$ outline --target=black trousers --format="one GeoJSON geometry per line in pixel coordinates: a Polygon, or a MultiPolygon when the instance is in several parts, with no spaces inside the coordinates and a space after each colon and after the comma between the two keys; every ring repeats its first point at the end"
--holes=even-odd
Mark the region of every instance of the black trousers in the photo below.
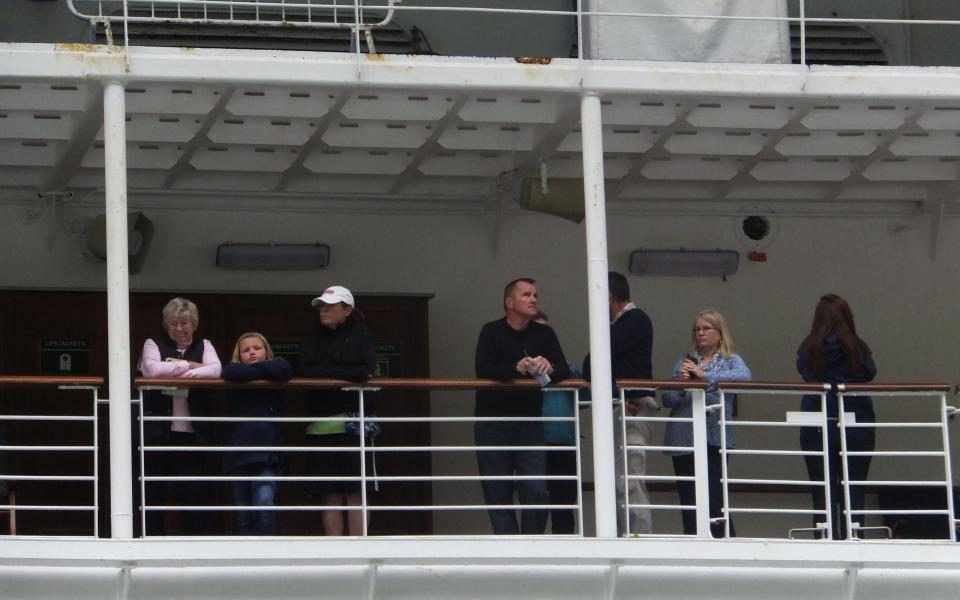
{"type": "MultiPolygon", "coordinates": [[[[708,451],[709,513],[711,518],[719,518],[723,516],[722,471],[720,446],[708,445],[708,451]]],[[[672,457],[675,474],[679,476],[691,476],[695,474],[693,453],[672,457]]],[[[677,485],[680,503],[686,505],[696,505],[696,500],[695,486],[693,481],[678,481],[677,485]]],[[[682,510],[682,519],[684,534],[693,535],[697,533],[695,510],[682,510]]],[[[723,523],[715,523],[710,526],[713,538],[725,538],[723,523]]],[[[731,538],[736,536],[732,517],[728,516],[730,523],[731,538]]]]}
{"type": "MultiPolygon", "coordinates": [[[[828,483],[831,500],[829,508],[833,525],[833,539],[846,539],[845,508],[845,500],[842,482],[843,474],[840,433],[836,419],[830,419],[828,429],[828,483]]],[[[872,451],[875,446],[875,428],[848,428],[846,434],[847,450],[852,451],[872,451]]],[[[862,481],[867,479],[871,461],[869,456],[848,457],[848,470],[851,481],[862,481]]],[[[810,427],[801,429],[800,441],[802,449],[806,451],[821,451],[823,447],[821,429],[810,427]]],[[[810,481],[824,481],[824,462],[821,456],[804,456],[810,481]]],[[[850,488],[850,503],[853,510],[864,509],[864,486],[853,484],[850,488]]],[[[812,491],[813,507],[818,510],[825,510],[825,494],[823,486],[813,486],[812,491]]],[[[853,515],[853,521],[859,521],[863,526],[863,515],[853,515]]],[[[815,516],[814,524],[824,518],[815,516]]]]}
{"type": "MultiPolygon", "coordinates": [[[[572,476],[577,474],[576,450],[552,450],[546,452],[547,475],[556,476],[572,476]]],[[[577,501],[577,480],[548,480],[547,485],[551,504],[575,505],[577,501]]],[[[572,509],[550,509],[551,534],[574,534],[576,527],[575,520],[576,512],[572,509]]]]}
{"type": "MultiPolygon", "coordinates": [[[[165,451],[153,452],[147,451],[145,457],[145,471],[147,475],[192,476],[210,475],[211,471],[207,469],[207,453],[183,451],[165,451]]],[[[158,481],[145,483],[146,502],[148,506],[167,505],[202,505],[207,503],[209,484],[202,482],[171,482],[158,481]],[[172,495],[173,503],[167,500],[172,495]]],[[[181,522],[180,535],[204,535],[210,532],[211,513],[196,511],[177,511],[181,522]]],[[[146,535],[171,535],[176,533],[165,526],[166,511],[149,510],[146,517],[146,535]]],[[[167,439],[155,444],[159,446],[200,446],[194,433],[170,431],[167,439]]]]}

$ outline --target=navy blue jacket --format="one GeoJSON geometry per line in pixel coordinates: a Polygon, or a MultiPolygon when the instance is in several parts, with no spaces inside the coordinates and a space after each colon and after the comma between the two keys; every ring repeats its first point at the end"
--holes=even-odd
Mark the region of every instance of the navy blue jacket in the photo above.
{"type": "MultiPolygon", "coordinates": [[[[282,408],[283,391],[278,389],[233,389],[226,392],[229,415],[235,417],[278,417],[282,408]]],[[[232,382],[246,382],[258,380],[286,381],[292,377],[292,367],[283,357],[247,365],[236,362],[229,363],[222,368],[221,376],[226,380],[232,382]]],[[[235,446],[277,446],[280,442],[279,430],[276,422],[262,421],[235,422],[230,438],[230,445],[235,446]]],[[[274,465],[279,463],[279,453],[271,451],[253,451],[249,452],[227,452],[224,458],[224,468],[228,473],[246,466],[256,464],[274,465]]]]}
{"type": "MultiPolygon", "coordinates": [[[[616,379],[652,379],[652,356],[653,334],[652,321],[642,309],[634,308],[625,312],[610,325],[611,364],[613,384],[613,392],[617,393],[616,379]]],[[[583,377],[590,382],[592,375],[590,353],[584,359],[583,377]]],[[[626,396],[631,397],[643,395],[652,395],[652,392],[633,391],[626,396]]]]}
{"type": "MultiPolygon", "coordinates": [[[[876,369],[869,347],[861,350],[856,369],[851,369],[847,355],[841,346],[838,336],[831,331],[824,337],[824,373],[818,374],[813,372],[802,346],[797,355],[797,370],[805,382],[812,382],[838,384],[843,383],[867,383],[873,380],[876,375],[876,369]]],[[[875,422],[872,398],[868,396],[848,396],[845,400],[845,411],[855,413],[858,422],[875,422]]],[[[816,412],[820,410],[820,397],[816,395],[804,395],[800,404],[803,411],[816,412]]],[[[829,391],[827,399],[828,418],[838,418],[837,396],[835,392],[829,391]]]]}

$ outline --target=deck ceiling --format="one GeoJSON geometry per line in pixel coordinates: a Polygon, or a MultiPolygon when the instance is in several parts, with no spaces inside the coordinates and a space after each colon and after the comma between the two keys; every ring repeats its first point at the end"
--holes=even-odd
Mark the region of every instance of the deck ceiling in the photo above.
{"type": "MultiPolygon", "coordinates": [[[[402,77],[390,85],[351,85],[317,76],[312,83],[216,78],[150,81],[148,75],[126,81],[128,186],[133,190],[199,190],[232,193],[252,192],[410,198],[483,199],[493,195],[500,174],[513,170],[532,176],[543,161],[551,178],[581,178],[579,95],[552,85],[509,90],[509,86],[444,85],[436,78],[427,86],[418,78],[405,88],[402,77]]],[[[960,97],[931,97],[919,89],[914,97],[860,94],[832,98],[803,94],[773,96],[761,87],[755,90],[678,93],[624,86],[602,93],[604,151],[608,201],[727,201],[954,202],[960,165],[960,97]]],[[[42,191],[94,189],[104,187],[102,79],[69,75],[69,70],[20,76],[0,69],[0,187],[42,191]]]]}

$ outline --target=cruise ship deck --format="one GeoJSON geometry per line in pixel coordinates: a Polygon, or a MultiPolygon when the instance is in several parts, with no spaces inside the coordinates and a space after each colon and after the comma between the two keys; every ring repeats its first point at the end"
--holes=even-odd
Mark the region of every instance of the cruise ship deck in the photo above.
{"type": "MultiPolygon", "coordinates": [[[[11,522],[10,535],[0,537],[0,596],[14,598],[415,598],[955,598],[960,579],[954,512],[956,324],[951,311],[960,288],[956,267],[960,150],[960,69],[941,41],[960,24],[948,3],[904,2],[902,7],[777,1],[755,11],[727,1],[731,14],[664,13],[663,3],[600,1],[507,3],[349,2],[14,0],[24,11],[0,32],[0,209],[5,263],[0,275],[0,424],[5,424],[14,501],[0,502],[0,523],[11,522]],[[382,468],[361,474],[385,489],[363,498],[364,537],[324,538],[299,486],[309,479],[292,468],[280,480],[291,492],[277,506],[282,534],[266,538],[230,537],[226,495],[206,509],[214,526],[205,537],[170,534],[143,536],[145,513],[175,506],[143,507],[141,398],[144,391],[186,385],[223,393],[223,381],[178,382],[135,377],[140,344],[173,294],[200,299],[203,329],[226,359],[237,332],[263,329],[273,341],[296,340],[311,296],[333,282],[354,288],[375,332],[383,372],[366,384],[296,379],[281,387],[293,396],[318,385],[376,394],[385,438],[369,449],[382,468]],[[675,479],[658,437],[647,448],[615,445],[613,429],[628,421],[607,369],[597,369],[578,419],[577,533],[509,538],[490,535],[473,459],[473,390],[533,384],[472,379],[476,333],[498,313],[502,284],[520,274],[534,275],[570,363],[588,353],[609,363],[607,270],[627,271],[634,253],[661,249],[686,258],[728,250],[737,256],[731,273],[630,275],[635,301],[652,315],[656,329],[655,381],[619,381],[619,389],[684,387],[694,395],[694,424],[704,423],[703,388],[668,382],[671,364],[687,350],[690,318],[706,305],[726,312],[756,381],[722,388],[724,401],[736,403],[737,448],[728,452],[726,527],[737,519],[737,537],[712,539],[705,477],[696,477],[698,534],[681,534],[675,479]],[[869,481],[846,483],[868,487],[868,508],[837,523],[812,509],[797,441],[799,396],[828,390],[797,382],[794,360],[817,296],[832,289],[855,302],[861,333],[874,350],[882,383],[839,390],[844,399],[871,394],[877,403],[879,440],[869,481]],[[662,33],[667,22],[703,26],[678,47],[709,39],[708,24],[729,26],[724,35],[769,42],[767,54],[691,60],[689,53],[644,55],[628,32],[662,33]],[[655,526],[652,535],[617,536],[617,512],[632,517],[616,490],[628,452],[646,449],[655,526]],[[218,265],[217,249],[243,244],[327,249],[323,271],[218,265]],[[848,41],[830,61],[822,42],[842,32],[848,41]],[[908,517],[929,517],[934,527],[907,537],[908,517]],[[909,503],[926,488],[947,499],[943,505],[909,503]],[[890,505],[895,489],[907,490],[907,505],[890,505]]],[[[292,429],[309,420],[295,401],[281,420],[292,429]]],[[[693,440],[699,474],[706,471],[706,433],[693,440]]],[[[213,489],[230,480],[211,470],[199,478],[213,489]]],[[[557,386],[582,396],[588,385],[577,378],[557,386]]],[[[294,440],[283,448],[298,466],[303,449],[294,440]]],[[[665,410],[649,420],[659,437],[668,418],[665,410]]],[[[216,445],[200,452],[216,463],[216,445]]]]}

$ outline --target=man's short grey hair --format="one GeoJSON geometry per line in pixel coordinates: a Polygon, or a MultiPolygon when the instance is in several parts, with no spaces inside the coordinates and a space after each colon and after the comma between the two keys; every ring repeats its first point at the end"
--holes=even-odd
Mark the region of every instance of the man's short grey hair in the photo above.
{"type": "Polygon", "coordinates": [[[168,302],[162,310],[163,326],[166,327],[169,321],[174,317],[189,316],[194,328],[198,327],[199,317],[197,306],[191,301],[180,297],[176,297],[168,302]]]}

